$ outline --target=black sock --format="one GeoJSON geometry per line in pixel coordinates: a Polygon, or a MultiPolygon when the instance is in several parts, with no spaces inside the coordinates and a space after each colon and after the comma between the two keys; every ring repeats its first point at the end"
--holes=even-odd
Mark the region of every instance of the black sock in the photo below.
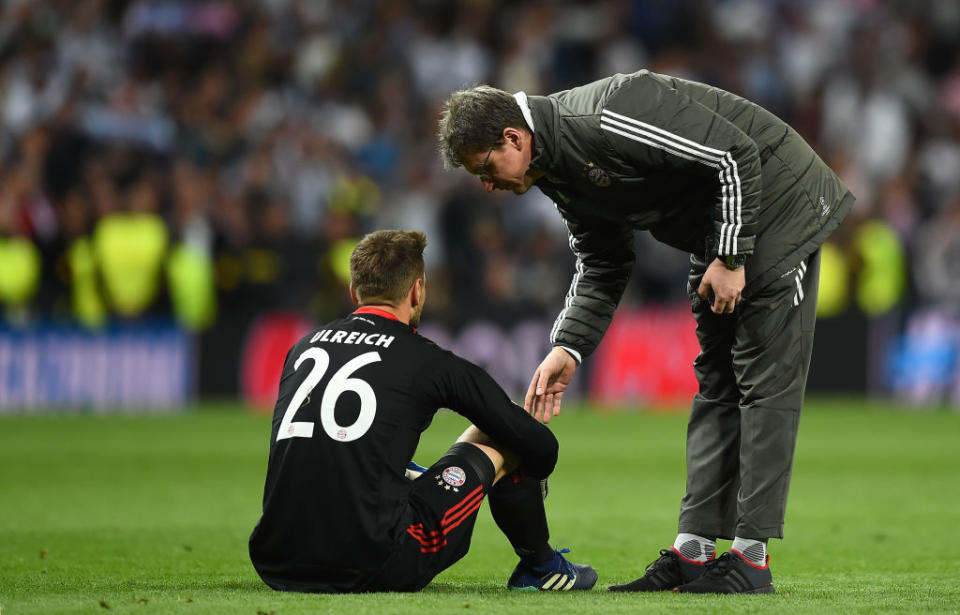
{"type": "Polygon", "coordinates": [[[554,557],[554,551],[549,545],[549,534],[543,500],[539,480],[514,473],[507,475],[495,484],[489,495],[488,501],[493,518],[498,526],[505,535],[524,564],[534,566],[545,563],[554,557]]]}

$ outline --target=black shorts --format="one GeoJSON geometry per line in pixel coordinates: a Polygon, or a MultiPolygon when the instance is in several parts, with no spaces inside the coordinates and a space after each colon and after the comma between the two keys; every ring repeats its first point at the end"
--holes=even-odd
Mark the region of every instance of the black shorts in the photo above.
{"type": "Polygon", "coordinates": [[[463,557],[468,551],[477,513],[495,478],[494,464],[478,447],[468,443],[458,443],[453,445],[445,455],[414,481],[409,502],[412,519],[404,531],[397,549],[366,587],[364,591],[417,591],[423,588],[438,574],[463,557]]]}

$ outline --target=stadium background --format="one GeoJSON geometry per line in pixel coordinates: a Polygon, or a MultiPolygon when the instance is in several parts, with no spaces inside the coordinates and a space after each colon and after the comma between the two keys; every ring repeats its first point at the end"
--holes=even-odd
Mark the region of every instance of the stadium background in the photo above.
{"type": "MultiPolygon", "coordinates": [[[[856,209],[826,248],[811,392],[845,392],[956,406],[960,400],[960,8],[955,1],[787,0],[547,2],[335,1],[7,0],[0,30],[0,304],[0,406],[4,411],[48,407],[175,407],[196,398],[242,396],[267,405],[274,392],[277,362],[298,333],[348,310],[346,260],[356,239],[376,227],[417,228],[427,232],[430,297],[423,332],[490,369],[507,389],[518,394],[547,346],[546,335],[573,272],[565,230],[551,203],[536,191],[522,198],[490,198],[468,174],[443,171],[433,137],[440,102],[451,90],[485,81],[510,90],[545,93],[642,67],[704,81],[746,96],[777,113],[808,139],[858,196],[856,209]]],[[[696,351],[683,287],[687,256],[638,235],[638,266],[614,327],[576,382],[575,394],[603,403],[671,404],[688,396],[694,385],[688,365],[696,351]]]]}
{"type": "MultiPolygon", "coordinates": [[[[259,512],[270,419],[242,408],[269,406],[282,354],[300,331],[348,310],[343,266],[356,238],[377,227],[419,228],[428,232],[429,297],[423,333],[488,367],[503,385],[517,394],[546,350],[546,334],[568,286],[573,265],[562,221],[542,196],[487,196],[465,172],[444,172],[433,143],[438,104],[453,89],[480,81],[541,94],[641,66],[703,80],[757,100],[797,127],[858,195],[857,208],[825,250],[818,331],[784,539],[771,547],[778,594],[747,604],[735,597],[687,597],[680,609],[714,613],[960,613],[960,494],[957,490],[960,359],[960,4],[954,0],[613,0],[597,2],[299,0],[223,1],[2,0],[0,4],[0,611],[6,613],[343,613],[677,613],[677,595],[518,595],[503,588],[515,556],[484,511],[469,555],[416,596],[321,596],[277,594],[260,582],[246,557],[246,540],[259,512]]],[[[563,445],[547,505],[553,539],[601,572],[600,588],[635,578],[672,536],[683,485],[683,439],[695,341],[684,289],[686,257],[639,235],[637,271],[604,344],[578,373],[577,397],[551,425],[563,445]],[[673,412],[590,412],[608,406],[673,412]]],[[[444,411],[423,436],[416,459],[435,460],[464,427],[464,419],[444,411]]]]}

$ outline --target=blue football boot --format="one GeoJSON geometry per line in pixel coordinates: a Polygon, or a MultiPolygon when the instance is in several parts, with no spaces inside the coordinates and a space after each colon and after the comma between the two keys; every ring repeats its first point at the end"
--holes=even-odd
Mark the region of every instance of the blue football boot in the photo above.
{"type": "Polygon", "coordinates": [[[554,549],[555,556],[550,561],[538,566],[525,566],[522,562],[518,564],[509,579],[507,585],[510,590],[525,591],[553,591],[590,590],[597,583],[598,573],[589,565],[572,563],[563,558],[563,553],[569,553],[569,549],[554,549]]]}

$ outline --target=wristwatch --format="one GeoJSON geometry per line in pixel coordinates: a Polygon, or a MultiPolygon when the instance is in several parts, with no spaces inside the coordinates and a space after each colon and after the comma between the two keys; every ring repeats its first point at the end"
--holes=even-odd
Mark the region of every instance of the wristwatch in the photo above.
{"type": "Polygon", "coordinates": [[[725,265],[728,270],[735,270],[744,266],[748,255],[742,254],[729,254],[723,256],[722,259],[725,265]]]}

